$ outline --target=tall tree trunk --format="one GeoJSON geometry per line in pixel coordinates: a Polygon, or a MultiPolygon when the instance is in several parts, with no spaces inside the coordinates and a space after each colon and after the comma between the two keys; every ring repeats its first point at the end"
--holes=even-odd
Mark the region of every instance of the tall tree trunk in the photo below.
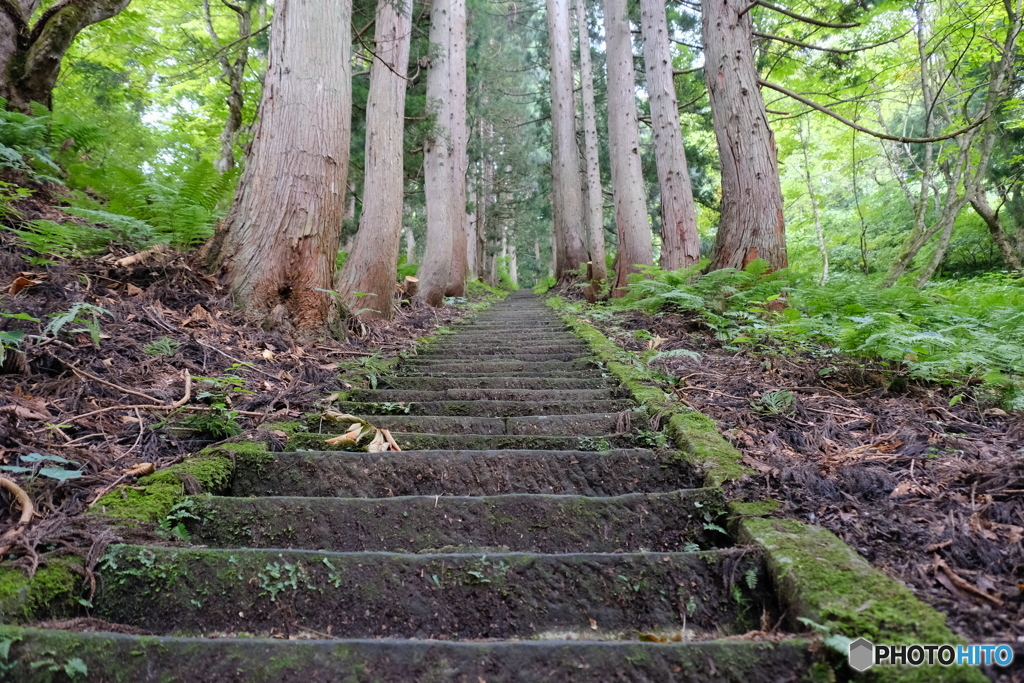
{"type": "Polygon", "coordinates": [[[390,320],[393,316],[393,300],[402,229],[404,169],[403,163],[405,102],[407,83],[405,76],[408,66],[411,36],[411,0],[378,0],[375,25],[375,53],[370,71],[370,85],[366,113],[364,202],[354,246],[337,279],[335,288],[349,312],[361,311],[360,318],[390,320]]]}
{"type": "Polygon", "coordinates": [[[477,212],[475,208],[477,203],[477,187],[474,185],[469,187],[468,192],[468,204],[474,206],[473,212],[467,212],[466,227],[466,247],[467,279],[476,279],[478,266],[477,259],[477,212]]]}
{"type": "Polygon", "coordinates": [[[8,109],[30,114],[32,101],[52,109],[52,94],[64,56],[79,33],[87,27],[115,16],[127,7],[131,0],[65,0],[54,3],[40,14],[34,25],[31,19],[42,4],[42,0],[0,0],[0,98],[7,100],[8,109]]]}
{"type": "Polygon", "coordinates": [[[817,199],[813,184],[808,152],[810,133],[810,125],[808,121],[806,137],[803,128],[803,123],[798,121],[798,137],[801,143],[804,165],[805,180],[812,212],[812,216],[816,234],[818,248],[822,263],[822,275],[819,281],[822,287],[829,281],[829,270],[830,264],[828,250],[821,223],[818,208],[817,199]]]}
{"type": "Polygon", "coordinates": [[[416,244],[414,232],[411,226],[406,226],[405,229],[406,255],[406,264],[416,264],[416,244]]]}
{"type": "Polygon", "coordinates": [[[710,268],[743,268],[756,258],[764,259],[772,269],[785,268],[788,264],[783,214],[783,205],[774,138],[768,122],[754,61],[749,3],[744,0],[708,0],[702,4],[702,24],[704,40],[706,77],[721,166],[722,194],[720,221],[710,268]]]}
{"type": "Polygon", "coordinates": [[[249,53],[249,37],[252,32],[252,9],[250,5],[241,5],[225,2],[226,6],[237,14],[239,41],[233,61],[228,50],[223,44],[214,27],[210,5],[210,0],[203,0],[206,28],[215,48],[220,55],[219,60],[221,67],[221,80],[227,85],[229,90],[227,99],[228,115],[220,137],[220,153],[214,167],[223,174],[235,167],[234,149],[243,120],[244,102],[243,81],[249,53]]]}
{"type": "Polygon", "coordinates": [[[970,188],[969,195],[969,200],[976,213],[982,218],[989,230],[990,234],[1007,266],[1012,269],[1017,270],[1024,268],[1024,260],[1022,260],[1022,254],[1018,254],[1011,243],[1002,223],[999,212],[991,207],[983,187],[979,188],[970,188]]]}
{"type": "Polygon", "coordinates": [[[424,151],[424,174],[427,221],[426,245],[423,260],[418,274],[420,280],[417,300],[434,307],[441,306],[451,278],[455,236],[455,223],[453,195],[454,166],[456,162],[451,129],[453,99],[451,95],[451,0],[434,0],[431,7],[429,40],[432,45],[438,46],[437,54],[432,56],[427,73],[427,91],[428,111],[434,118],[434,126],[426,141],[424,151]]]}
{"type": "Polygon", "coordinates": [[[585,0],[576,0],[578,32],[579,37],[581,90],[586,175],[584,220],[587,230],[590,259],[592,263],[591,270],[594,281],[598,282],[608,279],[604,231],[603,198],[600,171],[599,146],[597,134],[593,71],[591,55],[591,47],[585,0]]]}
{"type": "Polygon", "coordinates": [[[662,243],[660,267],[667,270],[674,270],[697,263],[700,259],[700,241],[696,225],[696,212],[680,126],[665,6],[664,0],[640,0],[644,54],[661,199],[662,243]]]}
{"type": "Polygon", "coordinates": [[[341,230],[348,170],[351,115],[350,27],[351,7],[349,0],[278,0],[272,27],[270,57],[253,143],[239,189],[226,221],[226,236],[220,262],[237,304],[248,318],[268,326],[291,327],[303,333],[322,334],[335,316],[331,289],[341,230]]]}
{"type": "Polygon", "coordinates": [[[464,296],[467,276],[467,244],[466,181],[468,166],[467,97],[467,13],[466,0],[449,0],[451,9],[449,30],[451,36],[449,77],[450,119],[449,128],[452,140],[452,228],[453,233],[451,270],[445,294],[449,296],[464,296]]]}
{"type": "Polygon", "coordinates": [[[635,79],[630,28],[625,0],[604,0],[607,60],[608,133],[618,246],[613,298],[625,295],[629,275],[638,271],[637,266],[653,265],[652,237],[646,209],[635,95],[635,79]]]}
{"type": "Polygon", "coordinates": [[[570,274],[588,260],[585,233],[582,190],[575,130],[575,101],[572,63],[569,0],[547,0],[547,22],[550,50],[550,75],[552,135],[552,195],[553,229],[557,238],[556,278],[560,279],[570,274]]]}

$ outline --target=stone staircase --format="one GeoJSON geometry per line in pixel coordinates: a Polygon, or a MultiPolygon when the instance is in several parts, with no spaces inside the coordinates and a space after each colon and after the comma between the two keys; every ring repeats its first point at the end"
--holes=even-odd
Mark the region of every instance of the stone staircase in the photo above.
{"type": "Polygon", "coordinates": [[[101,566],[101,587],[93,616],[161,635],[147,636],[36,631],[19,646],[26,665],[13,680],[38,680],[28,661],[45,656],[80,658],[97,681],[597,681],[794,681],[805,677],[812,660],[806,640],[736,637],[747,632],[768,629],[781,620],[760,554],[733,546],[722,530],[724,504],[717,489],[702,489],[688,465],[652,442],[645,416],[547,307],[527,293],[517,293],[406,362],[374,391],[357,391],[342,408],[392,431],[403,452],[355,453],[321,450],[330,434],[308,433],[291,440],[301,451],[277,454],[254,465],[238,467],[228,496],[195,496],[183,515],[193,548],[114,546],[101,566]]]}

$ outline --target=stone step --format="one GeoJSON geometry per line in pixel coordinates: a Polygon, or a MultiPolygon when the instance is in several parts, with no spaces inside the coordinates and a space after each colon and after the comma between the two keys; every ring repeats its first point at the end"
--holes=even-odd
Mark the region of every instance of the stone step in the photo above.
{"type": "Polygon", "coordinates": [[[598,496],[666,492],[693,487],[695,480],[693,469],[683,461],[664,457],[646,449],[623,449],[599,452],[519,450],[483,451],[412,451],[376,453],[329,451],[319,452],[275,453],[273,458],[236,472],[229,494],[233,496],[290,496],[380,498],[411,495],[479,496],[524,493],[598,496]]]}
{"type": "Polygon", "coordinates": [[[520,494],[475,497],[457,496],[407,496],[379,499],[287,497],[240,498],[193,496],[188,501],[186,526],[193,543],[223,548],[231,547],[309,549],[344,552],[377,551],[416,553],[425,552],[507,552],[566,553],[674,552],[706,548],[728,541],[728,537],[707,525],[722,525],[723,500],[720,489],[690,489],[660,494],[631,494],[609,497],[520,494]]]}
{"type": "MultiPolygon", "coordinates": [[[[556,415],[497,418],[442,416],[392,415],[359,415],[377,427],[396,432],[427,434],[452,434],[597,437],[623,434],[631,430],[623,429],[627,420],[631,426],[645,425],[647,421],[646,414],[639,412],[623,413],[602,413],[578,415],[556,415]]],[[[320,433],[333,428],[330,422],[314,417],[307,421],[307,427],[311,432],[320,433]]]]}
{"type": "Polygon", "coordinates": [[[474,364],[469,367],[457,364],[453,364],[447,367],[441,366],[415,368],[410,366],[403,367],[400,374],[394,377],[401,378],[437,377],[444,378],[475,378],[482,377],[542,379],[607,379],[607,372],[596,367],[588,369],[582,368],[572,368],[565,370],[556,370],[544,369],[495,367],[484,364],[474,364]]]}
{"type": "Polygon", "coordinates": [[[564,389],[500,389],[451,389],[436,391],[397,389],[360,390],[352,391],[350,399],[357,402],[425,402],[448,401],[576,401],[585,402],[599,400],[613,400],[619,393],[621,398],[621,390],[597,389],[568,390],[564,389]]]}
{"type": "MultiPolygon", "coordinates": [[[[402,451],[415,450],[569,450],[596,451],[632,447],[631,435],[588,436],[530,436],[467,434],[427,434],[390,432],[402,451]]],[[[343,449],[323,443],[339,434],[300,433],[290,436],[288,449],[298,451],[326,451],[343,449]]]]}
{"type": "Polygon", "coordinates": [[[595,361],[584,357],[579,353],[552,354],[510,353],[504,355],[492,354],[485,354],[452,358],[437,356],[412,356],[404,360],[397,372],[401,373],[403,367],[414,366],[438,366],[500,365],[545,366],[541,369],[560,370],[578,368],[595,367],[595,361]]]}
{"type": "Polygon", "coordinates": [[[614,379],[597,377],[588,379],[539,377],[535,378],[523,377],[477,377],[451,378],[396,376],[378,377],[378,388],[385,388],[430,391],[443,391],[451,389],[522,389],[545,390],[578,390],[614,387],[618,384],[614,379]]]}
{"type": "Polygon", "coordinates": [[[219,683],[248,683],[252,681],[273,681],[277,683],[327,683],[335,681],[398,683],[414,681],[458,681],[498,683],[554,681],[572,683],[600,681],[687,681],[691,683],[775,683],[804,680],[814,661],[808,641],[789,639],[778,642],[739,640],[674,643],[558,641],[461,642],[394,639],[328,639],[298,640],[251,638],[200,639],[50,631],[0,626],[0,641],[10,643],[8,679],[22,683],[49,683],[55,676],[47,667],[32,666],[33,662],[82,660],[89,672],[88,681],[118,681],[138,683],[165,681],[215,681],[219,683]]]}
{"type": "Polygon", "coordinates": [[[488,329],[475,331],[468,330],[436,340],[435,344],[447,344],[464,345],[474,343],[491,343],[509,341],[524,343],[550,343],[554,344],[567,343],[583,343],[581,339],[568,330],[543,330],[537,331],[510,328],[501,330],[488,329]]]}
{"type": "Polygon", "coordinates": [[[392,402],[376,403],[354,402],[340,402],[336,404],[337,409],[350,414],[374,415],[379,414],[401,414],[413,416],[517,417],[522,416],[553,415],[569,415],[618,412],[628,410],[635,405],[633,401],[625,399],[609,400],[596,400],[564,401],[528,401],[464,400],[413,402],[400,406],[392,402]]]}
{"type": "Polygon", "coordinates": [[[540,356],[560,358],[564,356],[581,357],[589,355],[588,347],[572,344],[535,344],[528,341],[517,341],[511,342],[504,341],[491,343],[487,346],[472,344],[461,345],[457,346],[441,345],[418,351],[416,355],[411,357],[423,359],[445,358],[462,360],[477,357],[487,357],[504,358],[511,354],[520,355],[540,356]]]}
{"type": "Polygon", "coordinates": [[[96,617],[166,635],[252,634],[257,636],[306,630],[339,637],[444,638],[466,639],[563,637],[568,632],[583,638],[656,629],[677,630],[684,626],[702,636],[745,632],[757,628],[764,610],[774,617],[763,558],[746,548],[683,553],[605,554],[535,554],[519,553],[469,554],[330,553],[319,551],[246,549],[213,550],[111,545],[98,567],[100,589],[94,601],[96,617]]]}
{"type": "Polygon", "coordinates": [[[406,362],[430,363],[432,362],[450,364],[454,362],[462,363],[499,362],[540,362],[569,361],[586,360],[586,354],[578,350],[573,350],[557,352],[534,352],[528,348],[518,349],[510,347],[502,351],[488,351],[466,352],[443,354],[421,354],[409,357],[406,362]]]}

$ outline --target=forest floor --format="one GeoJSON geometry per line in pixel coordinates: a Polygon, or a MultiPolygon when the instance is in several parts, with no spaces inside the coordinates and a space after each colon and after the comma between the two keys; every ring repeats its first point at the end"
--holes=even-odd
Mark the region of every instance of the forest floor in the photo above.
{"type": "Polygon", "coordinates": [[[586,317],[622,347],[632,351],[688,349],[699,354],[699,359],[680,355],[653,361],[681,401],[716,420],[721,431],[743,453],[743,461],[757,473],[731,485],[727,493],[737,500],[777,499],[783,506],[778,514],[825,526],[857,550],[875,566],[907,584],[918,597],[948,615],[949,626],[971,642],[1024,644],[1024,419],[995,408],[980,409],[968,400],[951,400],[970,388],[913,383],[865,360],[761,344],[752,350],[731,350],[695,315],[652,315],[631,311],[586,317]]]}
{"type": "MultiPolygon", "coordinates": [[[[0,330],[20,330],[29,334],[20,344],[22,353],[9,351],[0,369],[0,472],[30,492],[37,518],[6,553],[31,570],[50,557],[77,553],[95,563],[109,539],[98,515],[80,516],[95,500],[118,484],[132,485],[141,474],[173,464],[208,445],[271,420],[294,420],[304,412],[325,407],[332,393],[350,389],[338,371],[348,365],[367,371],[466,312],[453,306],[435,309],[401,307],[394,322],[367,326],[350,323],[348,339],[301,345],[281,334],[254,327],[233,310],[228,291],[184,254],[169,249],[136,261],[129,252],[32,266],[29,251],[12,243],[8,232],[0,232],[0,314],[25,314],[36,320],[0,318],[0,330]]],[[[11,528],[21,510],[0,505],[0,533],[11,528]]],[[[42,201],[32,218],[44,217],[49,208],[42,201]]],[[[21,213],[33,213],[23,202],[21,213]]],[[[139,529],[140,535],[160,530],[139,529]]]]}

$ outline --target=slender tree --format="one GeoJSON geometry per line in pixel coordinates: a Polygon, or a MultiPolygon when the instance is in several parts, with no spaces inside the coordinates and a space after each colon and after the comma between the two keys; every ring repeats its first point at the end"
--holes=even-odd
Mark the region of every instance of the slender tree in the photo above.
{"type": "Polygon", "coordinates": [[[221,79],[228,88],[227,106],[228,114],[220,139],[220,154],[214,166],[223,174],[235,167],[235,147],[243,124],[244,102],[244,78],[249,56],[249,44],[252,32],[252,15],[254,3],[244,1],[238,4],[224,0],[223,4],[235,13],[237,22],[238,44],[226,47],[215,28],[209,0],[203,0],[204,15],[207,32],[216,51],[221,69],[221,79]]]}
{"type": "Polygon", "coordinates": [[[696,263],[700,260],[700,241],[696,226],[696,211],[680,125],[665,5],[664,0],[640,0],[644,54],[661,199],[662,235],[661,268],[673,270],[696,263]]]}
{"type": "Polygon", "coordinates": [[[590,38],[585,0],[576,0],[577,21],[580,55],[580,72],[586,176],[584,211],[591,265],[591,273],[594,280],[599,282],[607,279],[602,186],[600,174],[599,144],[597,134],[595,97],[590,38]]]}
{"type": "Polygon", "coordinates": [[[427,220],[426,245],[422,264],[418,272],[420,280],[417,299],[433,307],[441,306],[451,278],[455,236],[455,224],[453,194],[454,167],[456,162],[451,129],[453,99],[451,95],[451,55],[452,39],[451,30],[452,0],[433,0],[431,7],[429,41],[434,47],[427,74],[427,88],[428,110],[433,116],[434,124],[424,147],[424,174],[427,220]]]}
{"type": "Polygon", "coordinates": [[[315,335],[324,333],[335,315],[331,294],[342,221],[348,168],[351,118],[351,6],[349,0],[277,0],[272,28],[270,58],[254,139],[237,195],[225,223],[225,238],[219,261],[237,304],[248,317],[263,324],[315,335]]]}
{"type": "Polygon", "coordinates": [[[450,0],[451,13],[449,19],[450,46],[449,59],[449,128],[452,148],[451,183],[452,246],[451,269],[445,294],[449,296],[463,296],[468,273],[467,242],[466,183],[468,167],[467,91],[467,14],[466,0],[450,0]]]}
{"type": "Polygon", "coordinates": [[[130,0],[65,0],[47,4],[42,0],[0,0],[0,98],[7,100],[7,107],[29,114],[33,101],[52,109],[52,95],[64,56],[79,33],[87,27],[115,16],[129,5],[130,0]]]}
{"type": "Polygon", "coordinates": [[[560,279],[571,273],[588,260],[586,245],[582,190],[575,127],[575,106],[572,62],[569,0],[547,0],[547,22],[550,51],[550,75],[552,139],[552,210],[557,252],[555,256],[556,278],[560,279]]]}
{"type": "Polygon", "coordinates": [[[412,22],[410,0],[378,0],[375,23],[375,50],[370,72],[370,88],[367,102],[363,205],[359,226],[352,249],[337,279],[335,288],[349,312],[358,312],[361,318],[391,319],[393,315],[393,299],[402,228],[404,175],[403,170],[404,117],[412,22]]]}
{"type": "Polygon", "coordinates": [[[653,265],[652,237],[646,209],[639,139],[638,120],[635,97],[635,78],[630,28],[625,0],[604,0],[606,42],[607,46],[608,133],[618,246],[613,297],[623,297],[629,275],[642,265],[653,265]]]}
{"type": "Polygon", "coordinates": [[[710,268],[743,268],[756,258],[765,259],[773,270],[788,266],[783,215],[783,202],[773,133],[768,123],[765,104],[759,88],[758,77],[753,55],[750,4],[744,0],[708,0],[701,5],[706,78],[721,167],[721,210],[719,226],[710,268]]]}

